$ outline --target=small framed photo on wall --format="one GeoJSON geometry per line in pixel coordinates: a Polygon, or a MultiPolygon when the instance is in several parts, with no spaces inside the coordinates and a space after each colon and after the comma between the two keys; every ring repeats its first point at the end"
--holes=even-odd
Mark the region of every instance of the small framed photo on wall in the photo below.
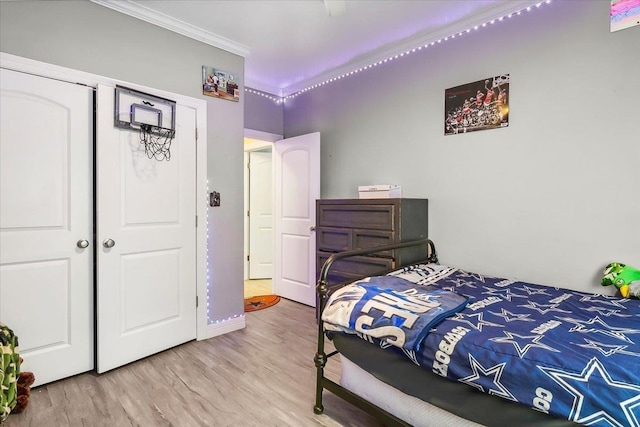
{"type": "Polygon", "coordinates": [[[202,76],[203,94],[205,95],[237,102],[240,100],[239,81],[236,74],[207,66],[202,66],[202,76]]]}

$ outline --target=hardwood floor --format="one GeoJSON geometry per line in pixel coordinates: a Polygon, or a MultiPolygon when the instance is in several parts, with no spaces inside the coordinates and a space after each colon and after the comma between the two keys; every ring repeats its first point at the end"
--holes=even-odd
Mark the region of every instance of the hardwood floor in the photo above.
{"type": "Polygon", "coordinates": [[[268,295],[273,293],[272,279],[253,279],[249,280],[244,280],[244,298],[262,295],[268,295]]]}
{"type": "MultiPolygon", "coordinates": [[[[315,368],[313,364],[317,329],[314,309],[282,298],[275,306],[246,314],[247,328],[199,342],[193,341],[101,375],[87,373],[33,389],[29,406],[23,414],[10,415],[5,426],[107,426],[112,427],[133,426],[327,426],[380,427],[380,423],[358,409],[325,391],[324,396],[325,415],[315,415],[312,409],[315,399],[315,368]]],[[[338,359],[330,360],[327,366],[328,376],[338,381],[340,369],[338,359]]]]}

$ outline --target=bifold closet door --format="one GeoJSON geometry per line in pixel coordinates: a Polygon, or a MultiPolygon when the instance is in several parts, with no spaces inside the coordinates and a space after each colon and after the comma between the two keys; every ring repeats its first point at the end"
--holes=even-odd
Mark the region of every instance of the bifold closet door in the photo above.
{"type": "Polygon", "coordinates": [[[170,148],[171,156],[169,161],[150,160],[146,155],[137,131],[114,127],[114,87],[98,85],[97,98],[96,168],[97,234],[97,369],[100,373],[196,338],[196,110],[179,104],[176,107],[176,133],[170,148]]]}
{"type": "Polygon", "coordinates": [[[18,335],[21,355],[25,360],[21,370],[34,372],[37,385],[43,384],[90,370],[94,363],[93,342],[93,275],[92,200],[93,90],[87,87],[9,70],[1,69],[0,148],[0,321],[8,325],[18,335]]]}

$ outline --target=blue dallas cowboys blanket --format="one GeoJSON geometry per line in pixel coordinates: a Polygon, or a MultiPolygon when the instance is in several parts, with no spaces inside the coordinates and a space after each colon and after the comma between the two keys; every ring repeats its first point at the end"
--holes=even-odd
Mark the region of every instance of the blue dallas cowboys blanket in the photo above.
{"type": "Polygon", "coordinates": [[[483,392],[517,402],[532,408],[586,425],[604,427],[640,426],[640,301],[586,293],[485,276],[443,266],[431,264],[411,267],[392,273],[391,277],[398,278],[432,291],[453,292],[468,298],[468,303],[459,312],[454,309],[450,317],[429,324],[430,330],[415,336],[421,342],[410,345],[415,351],[404,348],[404,352],[415,363],[441,376],[464,383],[483,392]]]}
{"type": "Polygon", "coordinates": [[[323,312],[322,319],[325,323],[325,329],[360,334],[367,337],[380,339],[383,343],[413,351],[419,351],[422,342],[429,330],[445,318],[461,310],[467,302],[467,298],[448,291],[418,286],[400,277],[386,276],[378,276],[355,282],[339,289],[331,295],[323,312]]]}

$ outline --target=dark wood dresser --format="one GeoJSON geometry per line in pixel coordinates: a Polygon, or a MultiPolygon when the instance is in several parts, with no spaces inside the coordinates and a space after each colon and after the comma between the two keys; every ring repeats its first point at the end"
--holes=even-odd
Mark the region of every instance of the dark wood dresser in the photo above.
{"type": "MultiPolygon", "coordinates": [[[[397,198],[395,199],[324,199],[316,201],[316,280],[318,278],[323,264],[332,253],[348,250],[365,249],[414,240],[428,238],[428,199],[397,198]]],[[[329,285],[381,272],[401,265],[418,261],[426,257],[425,247],[401,249],[379,253],[374,256],[363,256],[337,261],[333,264],[328,279],[329,285]]]]}

